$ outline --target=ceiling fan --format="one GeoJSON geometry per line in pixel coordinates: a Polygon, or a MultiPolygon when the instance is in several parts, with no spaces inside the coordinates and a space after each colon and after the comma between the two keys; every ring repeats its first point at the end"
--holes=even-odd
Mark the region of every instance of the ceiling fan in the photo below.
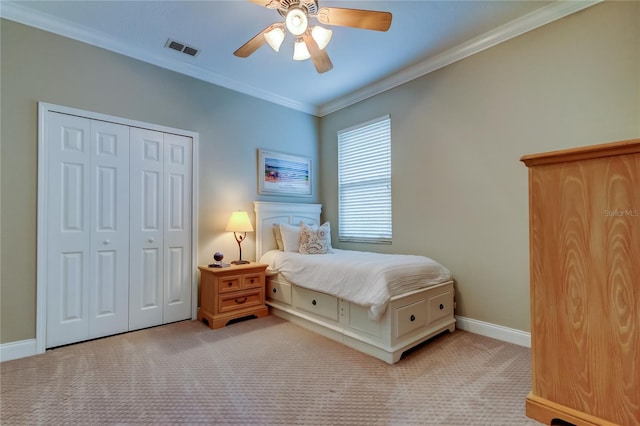
{"type": "Polygon", "coordinates": [[[266,42],[278,52],[287,32],[295,37],[294,52],[293,60],[311,59],[318,73],[323,73],[332,69],[333,65],[325,49],[333,32],[318,25],[310,25],[309,22],[312,17],[324,25],[349,27],[380,31],[386,31],[391,27],[392,13],[357,9],[325,7],[319,8],[317,0],[249,0],[252,2],[271,9],[276,9],[280,15],[284,18],[284,22],[276,22],[267,27],[234,52],[235,56],[246,58],[254,52],[266,42]]]}

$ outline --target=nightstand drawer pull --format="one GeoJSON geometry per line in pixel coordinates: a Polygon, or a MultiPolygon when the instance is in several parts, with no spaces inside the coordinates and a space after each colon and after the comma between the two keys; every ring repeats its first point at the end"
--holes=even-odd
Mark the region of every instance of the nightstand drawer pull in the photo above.
{"type": "Polygon", "coordinates": [[[443,310],[444,309],[444,305],[442,304],[440,304],[439,307],[440,310],[443,310]]]}
{"type": "Polygon", "coordinates": [[[273,288],[272,291],[274,294],[277,293],[277,289],[275,288],[273,288]]]}
{"type": "Polygon", "coordinates": [[[312,305],[316,306],[317,304],[317,302],[314,298],[312,301],[312,305]]]}
{"type": "Polygon", "coordinates": [[[415,315],[411,315],[410,317],[410,321],[413,321],[411,322],[415,321],[416,318],[415,315]]]}
{"type": "Polygon", "coordinates": [[[234,300],[237,304],[241,304],[245,303],[248,299],[246,296],[245,297],[239,298],[234,299],[234,300]]]}

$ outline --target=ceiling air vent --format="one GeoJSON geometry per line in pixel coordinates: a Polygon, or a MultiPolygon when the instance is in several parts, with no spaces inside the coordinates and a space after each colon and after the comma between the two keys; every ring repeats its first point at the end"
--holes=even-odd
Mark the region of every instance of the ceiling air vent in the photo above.
{"type": "Polygon", "coordinates": [[[165,47],[178,51],[193,57],[198,56],[199,50],[193,47],[185,45],[185,44],[174,40],[168,39],[165,45],[165,47]]]}

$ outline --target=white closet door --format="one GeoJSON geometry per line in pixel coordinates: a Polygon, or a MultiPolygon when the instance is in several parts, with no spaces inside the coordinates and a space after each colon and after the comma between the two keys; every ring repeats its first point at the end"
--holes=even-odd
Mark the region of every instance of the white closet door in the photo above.
{"type": "Polygon", "coordinates": [[[165,134],[164,138],[165,144],[164,150],[165,154],[164,171],[165,185],[164,222],[164,244],[165,248],[164,265],[164,299],[163,322],[166,323],[191,318],[191,252],[192,184],[191,180],[192,166],[192,138],[170,134],[165,134]]]}
{"type": "Polygon", "coordinates": [[[49,208],[47,241],[48,261],[47,272],[49,279],[47,290],[47,348],[126,331],[128,326],[128,169],[128,127],[95,121],[70,115],[52,113],[48,133],[48,200],[49,208]]]}
{"type": "Polygon", "coordinates": [[[130,209],[130,268],[129,329],[134,330],[161,324],[163,320],[163,285],[164,255],[163,236],[164,210],[164,181],[163,177],[164,161],[164,133],[137,128],[130,128],[130,209]]]}
{"type": "Polygon", "coordinates": [[[91,121],[92,162],[91,215],[91,254],[91,315],[89,331],[90,339],[123,332],[128,330],[129,268],[129,127],[100,121],[91,121]]]}
{"type": "Polygon", "coordinates": [[[47,256],[48,260],[47,273],[49,280],[47,290],[47,328],[46,347],[52,347],[87,339],[89,335],[89,291],[86,285],[90,278],[90,213],[85,202],[90,179],[90,120],[59,114],[51,114],[48,129],[48,208],[47,256]]]}

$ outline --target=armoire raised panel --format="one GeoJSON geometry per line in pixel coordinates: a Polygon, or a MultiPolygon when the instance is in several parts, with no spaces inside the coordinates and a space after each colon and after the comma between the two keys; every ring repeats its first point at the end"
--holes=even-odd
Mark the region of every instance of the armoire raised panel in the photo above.
{"type": "Polygon", "coordinates": [[[526,415],[546,424],[601,425],[640,425],[640,139],[631,140],[526,156],[521,159],[529,169],[531,338],[532,350],[532,389],[526,401],[526,415]]]}
{"type": "Polygon", "coordinates": [[[40,107],[38,219],[38,313],[36,339],[39,353],[47,348],[195,317],[194,303],[196,303],[194,205],[194,152],[198,134],[152,125],[146,128],[143,123],[42,103],[40,107]]]}

